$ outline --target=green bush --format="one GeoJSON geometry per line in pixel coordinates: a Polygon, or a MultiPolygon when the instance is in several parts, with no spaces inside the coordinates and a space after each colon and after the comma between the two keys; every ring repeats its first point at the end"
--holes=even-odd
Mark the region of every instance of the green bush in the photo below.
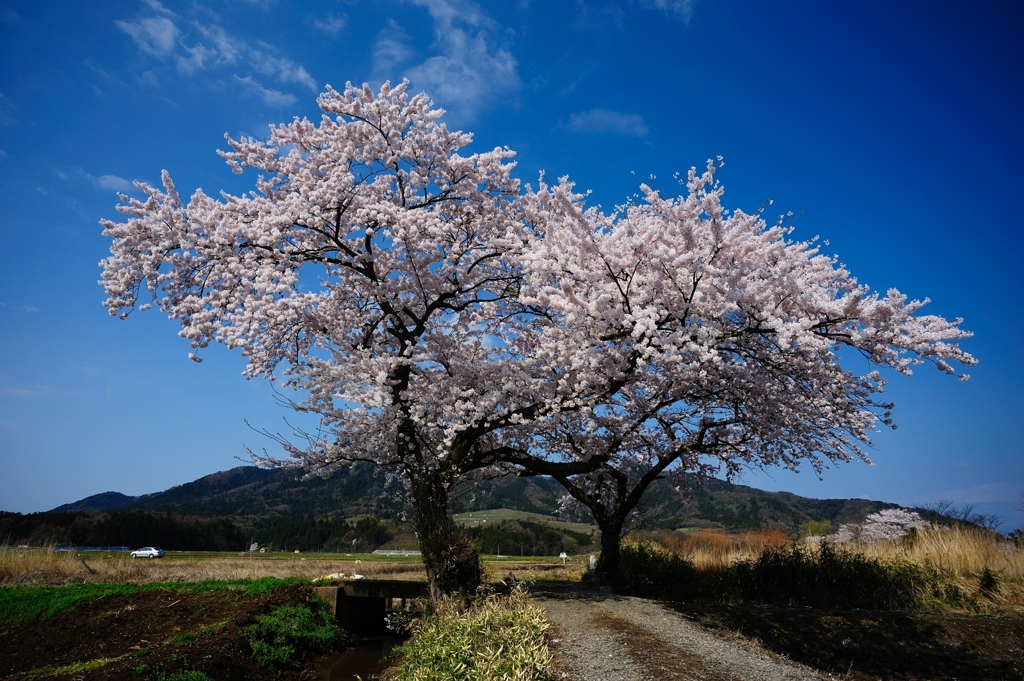
{"type": "Polygon", "coordinates": [[[809,536],[826,536],[832,533],[832,526],[830,521],[824,520],[820,521],[812,520],[808,520],[800,525],[798,538],[802,540],[809,536]]]}

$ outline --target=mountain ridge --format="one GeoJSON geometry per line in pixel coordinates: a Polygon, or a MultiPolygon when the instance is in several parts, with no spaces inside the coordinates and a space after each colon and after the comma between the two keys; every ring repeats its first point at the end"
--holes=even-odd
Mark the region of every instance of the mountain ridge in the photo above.
{"type": "MultiPolygon", "coordinates": [[[[369,516],[401,522],[404,518],[403,507],[398,495],[389,491],[380,472],[367,465],[358,465],[327,478],[301,479],[301,475],[291,470],[241,466],[211,474],[160,492],[133,497],[110,491],[56,507],[50,512],[76,512],[145,511],[200,518],[229,518],[249,524],[289,518],[320,519],[369,516]]],[[[885,508],[895,508],[898,504],[864,499],[815,499],[788,492],[770,492],[709,477],[698,482],[692,480],[678,491],[665,480],[653,484],[640,508],[641,525],[671,529],[688,527],[737,530],[776,526],[792,531],[807,520],[826,520],[836,524],[856,520],[885,508]]],[[[463,486],[453,496],[449,509],[454,513],[503,508],[555,516],[562,488],[550,478],[509,476],[463,486]]]]}

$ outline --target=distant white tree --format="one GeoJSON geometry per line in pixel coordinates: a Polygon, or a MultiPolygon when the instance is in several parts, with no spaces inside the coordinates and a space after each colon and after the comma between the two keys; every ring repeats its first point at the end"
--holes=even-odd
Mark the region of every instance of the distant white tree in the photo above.
{"type": "Polygon", "coordinates": [[[897,542],[909,533],[912,529],[929,527],[929,523],[922,519],[918,513],[899,508],[895,509],[885,509],[876,513],[868,515],[864,523],[861,540],[866,542],[883,541],[897,542]]]}
{"type": "Polygon", "coordinates": [[[917,513],[900,508],[887,509],[868,515],[863,523],[849,523],[841,525],[835,534],[821,538],[821,541],[836,543],[862,542],[866,543],[883,541],[898,542],[912,530],[916,528],[926,528],[931,525],[917,513]]]}

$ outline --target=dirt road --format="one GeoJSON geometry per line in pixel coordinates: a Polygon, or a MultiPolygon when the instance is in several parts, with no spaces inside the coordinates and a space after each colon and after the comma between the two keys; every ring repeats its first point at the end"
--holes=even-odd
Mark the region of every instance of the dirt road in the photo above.
{"type": "Polygon", "coordinates": [[[739,637],[731,641],[716,636],[656,602],[600,592],[570,592],[544,591],[538,589],[531,596],[544,609],[553,627],[553,651],[565,678],[571,681],[647,681],[651,679],[670,681],[819,681],[825,678],[809,668],[794,664],[739,637]]]}

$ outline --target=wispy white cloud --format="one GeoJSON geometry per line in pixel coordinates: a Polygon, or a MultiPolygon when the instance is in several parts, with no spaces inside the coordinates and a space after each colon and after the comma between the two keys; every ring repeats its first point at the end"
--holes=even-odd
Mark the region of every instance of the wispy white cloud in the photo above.
{"type": "Polygon", "coordinates": [[[166,8],[157,0],[142,0],[144,4],[151,8],[150,9],[159,14],[162,14],[168,16],[174,16],[173,12],[166,8]]]}
{"type": "Polygon", "coordinates": [[[387,27],[379,33],[373,47],[373,57],[372,80],[380,81],[397,78],[399,68],[413,56],[413,50],[408,46],[409,36],[395,21],[389,19],[387,27]]]}
{"type": "Polygon", "coordinates": [[[135,189],[134,185],[130,181],[115,175],[106,174],[96,177],[89,175],[89,177],[95,185],[103,189],[119,192],[128,192],[135,189]]]}
{"type": "Polygon", "coordinates": [[[11,125],[17,122],[14,116],[14,103],[2,93],[0,93],[0,125],[6,126],[11,125]]]}
{"type": "Polygon", "coordinates": [[[6,308],[14,310],[19,310],[23,312],[30,313],[40,312],[39,308],[32,304],[16,304],[10,305],[6,302],[0,301],[0,308],[6,308]]]}
{"type": "Polygon", "coordinates": [[[348,21],[346,14],[338,15],[330,13],[325,17],[313,19],[311,23],[316,29],[329,34],[335,36],[347,25],[348,21]]]}
{"type": "Polygon", "coordinates": [[[8,152],[2,149],[0,149],[0,158],[4,158],[9,156],[8,152]]]}
{"type": "MultiPolygon", "coordinates": [[[[242,75],[236,72],[253,71],[285,85],[298,84],[315,93],[319,91],[319,85],[304,66],[281,54],[273,45],[262,41],[250,41],[231,34],[216,23],[189,21],[170,11],[156,0],[144,0],[144,15],[130,21],[116,21],[116,25],[133,38],[143,53],[175,64],[179,72],[184,75],[221,68],[234,70],[236,79],[251,90],[254,85],[264,90],[263,99],[268,102],[296,101],[295,97],[262,86],[249,75],[242,75]]],[[[262,6],[269,6],[263,2],[254,2],[262,6]]]]}
{"type": "Polygon", "coordinates": [[[166,17],[146,17],[131,21],[116,21],[115,24],[134,39],[141,49],[145,52],[158,57],[165,57],[169,55],[175,50],[180,32],[172,20],[166,17]]]}
{"type": "Polygon", "coordinates": [[[639,137],[645,137],[650,130],[642,117],[636,114],[628,114],[600,108],[596,108],[588,111],[572,113],[567,124],[563,125],[566,129],[573,132],[590,134],[603,133],[611,133],[639,137]]]}
{"type": "Polygon", "coordinates": [[[5,8],[0,15],[0,20],[4,21],[5,23],[13,25],[21,23],[21,18],[13,9],[5,8]]]}
{"type": "Polygon", "coordinates": [[[662,11],[688,25],[692,17],[694,6],[697,0],[640,0],[642,6],[662,11]]]}
{"type": "Polygon", "coordinates": [[[247,91],[260,97],[267,106],[276,107],[286,106],[294,104],[298,99],[293,95],[267,88],[249,76],[243,78],[236,75],[235,79],[243,85],[244,85],[247,91]]]}
{"type": "Polygon", "coordinates": [[[176,56],[176,61],[178,69],[183,73],[190,75],[197,71],[202,70],[208,67],[210,63],[216,61],[219,55],[217,51],[206,47],[200,44],[184,48],[184,54],[180,54],[176,56]]]}
{"type": "Polygon", "coordinates": [[[43,391],[20,387],[3,385],[4,386],[0,386],[0,393],[14,397],[27,398],[37,397],[41,395],[43,391]]]}
{"type": "MultiPolygon", "coordinates": [[[[404,75],[410,79],[414,87],[426,91],[441,105],[452,110],[459,117],[472,118],[480,108],[501,96],[518,90],[521,85],[517,61],[509,51],[495,45],[493,36],[501,27],[476,4],[468,0],[411,0],[412,4],[426,8],[433,22],[434,42],[431,48],[437,53],[407,69],[404,75]]],[[[379,73],[387,61],[393,69],[409,54],[400,35],[393,31],[379,39],[375,49],[375,72],[379,73]]]]}
{"type": "Polygon", "coordinates": [[[319,91],[319,86],[303,66],[287,58],[275,56],[272,52],[273,47],[261,41],[256,47],[250,47],[247,57],[258,72],[275,78],[282,83],[296,83],[306,87],[315,93],[319,91]]]}
{"type": "Polygon", "coordinates": [[[962,503],[972,503],[1005,502],[1014,500],[1017,496],[1019,491],[1017,484],[1012,482],[998,482],[982,484],[966,488],[945,491],[937,495],[938,498],[949,499],[962,503]]]}

